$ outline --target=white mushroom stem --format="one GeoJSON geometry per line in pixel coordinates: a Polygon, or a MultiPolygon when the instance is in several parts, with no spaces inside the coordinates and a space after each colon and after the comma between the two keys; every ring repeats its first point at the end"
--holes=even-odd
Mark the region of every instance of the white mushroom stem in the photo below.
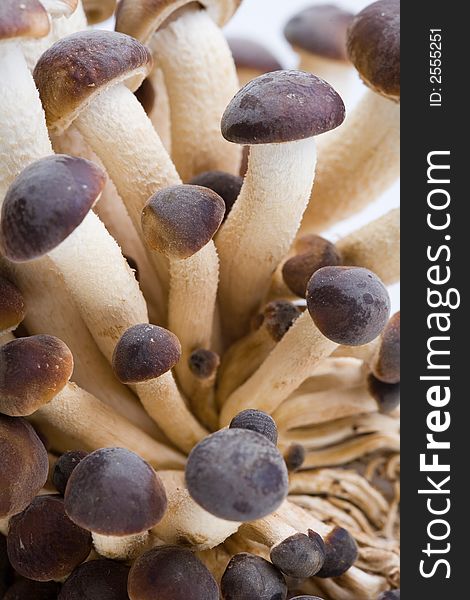
{"type": "MultiPolygon", "coordinates": [[[[167,186],[181,184],[181,180],[168,154],[139,101],[123,84],[118,84],[96,96],[77,118],[74,122],[85,140],[102,161],[118,192],[125,204],[130,217],[137,231],[142,235],[141,220],[141,213],[149,197],[157,191],[167,186]]],[[[152,260],[164,290],[168,288],[169,277],[167,260],[159,253],[152,253],[152,260]]]]}
{"type": "Polygon", "coordinates": [[[367,344],[359,346],[344,346],[340,345],[333,353],[332,357],[348,357],[360,360],[367,364],[371,361],[380,347],[382,341],[381,336],[379,336],[367,344]]]}
{"type": "Polygon", "coordinates": [[[171,116],[169,99],[162,70],[155,65],[148,77],[148,79],[153,88],[155,96],[154,105],[151,110],[149,116],[155,129],[159,136],[167,152],[171,155],[172,144],[171,135],[171,116]]]}
{"type": "Polygon", "coordinates": [[[157,469],[166,468],[182,468],[186,460],[180,453],[153,439],[89,393],[72,383],[68,383],[58,395],[54,397],[52,401],[35,412],[32,418],[33,422],[49,424],[64,434],[80,441],[82,449],[90,452],[103,447],[124,447],[136,453],[157,469]]]}
{"type": "Polygon", "coordinates": [[[221,30],[205,10],[187,10],[176,19],[162,27],[152,38],[153,53],[156,63],[163,73],[170,103],[172,142],[172,157],[184,182],[202,172],[212,170],[220,170],[238,174],[241,160],[241,148],[226,141],[220,133],[220,120],[226,107],[239,88],[235,67],[229,47],[221,30]]]}
{"type": "Polygon", "coordinates": [[[223,575],[232,555],[222,544],[218,546],[207,550],[196,552],[197,557],[210,571],[219,586],[223,575]]]}
{"type": "Polygon", "coordinates": [[[125,536],[121,537],[104,535],[92,533],[93,544],[96,551],[100,556],[110,559],[128,561],[133,560],[146,551],[150,546],[151,539],[148,532],[144,532],[138,534],[125,536]]]}
{"type": "Polygon", "coordinates": [[[336,349],[337,344],[324,337],[314,324],[307,310],[298,318],[254,374],[228,398],[221,412],[221,426],[227,426],[233,417],[244,409],[253,408],[264,411],[271,415],[281,404],[311,373],[315,365],[328,356],[336,349]]]}
{"type": "Polygon", "coordinates": [[[13,333],[10,331],[7,332],[3,331],[4,332],[0,332],[0,347],[1,347],[12,341],[16,339],[13,333]]]}
{"type": "Polygon", "coordinates": [[[168,508],[162,519],[151,531],[158,538],[168,544],[182,545],[193,550],[205,550],[216,547],[238,530],[240,523],[223,520],[209,513],[199,506],[191,497],[186,487],[183,471],[160,471],[159,476],[165,488],[168,502],[168,508]]]}
{"type": "Polygon", "coordinates": [[[291,527],[302,533],[307,534],[309,529],[317,533],[323,538],[327,537],[334,528],[330,525],[326,524],[305,510],[287,500],[285,500],[277,510],[275,514],[287,524],[291,527]]]}
{"type": "Polygon", "coordinates": [[[265,545],[272,549],[289,537],[298,533],[299,530],[291,526],[282,518],[277,511],[263,518],[242,524],[239,530],[240,534],[265,545]]]}
{"type": "Polygon", "coordinates": [[[361,100],[337,132],[331,134],[322,146],[317,166],[316,179],[309,204],[304,216],[300,234],[323,231],[335,223],[357,212],[373,201],[381,194],[398,178],[400,162],[399,142],[400,138],[400,105],[367,90],[361,100]]]}
{"type": "Polygon", "coordinates": [[[247,332],[250,319],[259,307],[268,290],[273,272],[286,254],[294,239],[306,207],[313,183],[316,160],[315,139],[310,139],[280,144],[255,145],[251,147],[248,170],[240,194],[227,219],[215,239],[220,259],[220,287],[219,292],[224,328],[229,339],[234,340],[247,332]]]}

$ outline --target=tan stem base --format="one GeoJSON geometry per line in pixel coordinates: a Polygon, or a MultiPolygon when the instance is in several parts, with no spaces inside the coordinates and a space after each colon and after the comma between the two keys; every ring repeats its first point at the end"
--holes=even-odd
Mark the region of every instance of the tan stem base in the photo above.
{"type": "Polygon", "coordinates": [[[118,537],[102,535],[96,533],[92,533],[93,544],[96,551],[100,556],[110,559],[116,560],[129,561],[134,559],[147,550],[150,546],[150,537],[147,531],[143,533],[122,537],[118,537]]]}

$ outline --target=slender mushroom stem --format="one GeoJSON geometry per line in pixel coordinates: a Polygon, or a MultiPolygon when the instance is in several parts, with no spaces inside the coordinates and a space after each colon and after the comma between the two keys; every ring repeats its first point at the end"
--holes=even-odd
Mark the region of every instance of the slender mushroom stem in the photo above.
{"type": "Polygon", "coordinates": [[[227,566],[233,555],[227,550],[223,544],[222,544],[210,549],[196,552],[195,555],[206,567],[209,570],[219,586],[220,587],[221,580],[227,566]]]}
{"type": "Polygon", "coordinates": [[[217,354],[209,350],[200,349],[194,351],[189,358],[189,367],[195,378],[193,390],[189,400],[192,412],[210,431],[215,431],[218,427],[218,412],[215,400],[215,391],[214,391],[220,359],[217,354]]]}
{"type": "Polygon", "coordinates": [[[147,79],[148,85],[152,85],[154,96],[154,100],[153,105],[147,113],[167,152],[171,156],[172,145],[171,126],[171,118],[170,103],[162,70],[158,67],[154,67],[147,79]]]}

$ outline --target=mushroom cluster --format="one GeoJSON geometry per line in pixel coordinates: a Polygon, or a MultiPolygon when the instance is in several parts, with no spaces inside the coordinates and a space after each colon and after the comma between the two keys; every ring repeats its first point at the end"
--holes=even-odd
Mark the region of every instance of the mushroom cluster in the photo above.
{"type": "Polygon", "coordinates": [[[371,203],[397,177],[399,101],[399,1],[378,0],[354,16],[332,5],[313,7],[291,17],[284,35],[301,56],[300,70],[288,70],[259,43],[225,39],[221,28],[236,12],[242,0],[1,0],[0,9],[0,439],[0,599],[19,600],[370,600],[399,597],[399,449],[400,315],[392,314],[387,286],[399,280],[399,212],[397,208],[333,243],[326,228],[371,203]],[[368,89],[358,106],[347,116],[342,96],[355,67],[368,89]],[[115,32],[98,25],[115,14],[115,32]]]}

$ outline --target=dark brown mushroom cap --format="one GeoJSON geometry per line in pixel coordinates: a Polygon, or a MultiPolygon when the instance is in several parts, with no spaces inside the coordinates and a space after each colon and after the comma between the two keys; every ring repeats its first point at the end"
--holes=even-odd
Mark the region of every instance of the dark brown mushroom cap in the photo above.
{"type": "Polygon", "coordinates": [[[264,436],[275,445],[277,444],[278,434],[276,423],[270,415],[262,411],[254,409],[246,409],[236,415],[232,420],[229,426],[231,429],[236,428],[254,431],[264,436]]]}
{"type": "Polygon", "coordinates": [[[343,122],[345,115],[345,108],[342,100],[335,90],[325,81],[309,73],[293,70],[289,71],[277,71],[263,75],[251,81],[236,94],[227,107],[222,118],[221,127],[223,136],[229,141],[241,144],[263,144],[289,142],[309,138],[338,127],[343,122]]]}
{"type": "Polygon", "coordinates": [[[83,3],[88,23],[90,25],[102,22],[112,17],[116,7],[116,0],[84,0],[83,3]]]}
{"type": "Polygon", "coordinates": [[[4,535],[0,534],[0,598],[4,599],[3,595],[10,584],[13,575],[10,563],[9,562],[7,553],[6,538],[4,535]]]}
{"type": "Polygon", "coordinates": [[[222,198],[225,204],[225,211],[223,220],[225,220],[238,197],[243,183],[243,177],[222,171],[207,171],[196,176],[188,183],[199,186],[211,189],[222,198]]]}
{"type": "Polygon", "coordinates": [[[314,234],[310,234],[300,238],[295,247],[297,254],[286,261],[283,266],[282,271],[283,280],[292,292],[301,298],[305,297],[308,282],[313,274],[319,269],[326,266],[338,266],[343,262],[340,254],[333,243],[318,235],[314,234]]]}
{"type": "Polygon", "coordinates": [[[40,38],[46,36],[50,30],[50,24],[48,15],[42,4],[37,0],[5,0],[0,1],[0,41],[21,38],[40,38]]]}
{"type": "Polygon", "coordinates": [[[130,568],[125,564],[111,560],[103,559],[98,559],[87,562],[78,566],[72,573],[62,587],[62,588],[57,600],[129,600],[127,589],[127,581],[130,568]]]}
{"type": "MultiPolygon", "coordinates": [[[[132,36],[146,44],[154,33],[158,29],[177,12],[189,5],[191,10],[195,8],[194,0],[121,0],[116,11],[116,30],[132,36]]],[[[231,18],[239,6],[242,0],[199,0],[198,4],[205,9],[214,21],[221,27],[231,18]]]]}
{"type": "Polygon", "coordinates": [[[186,466],[186,483],[190,494],[197,503],[213,515],[231,521],[249,521],[264,517],[278,508],[288,493],[288,478],[286,466],[282,456],[274,445],[264,435],[245,429],[223,429],[207,437],[194,447],[189,456],[186,466]]]}
{"type": "Polygon", "coordinates": [[[52,400],[64,387],[68,383],[73,371],[73,357],[67,346],[60,339],[46,335],[38,335],[11,341],[0,348],[0,412],[12,416],[27,416],[52,400]]]}
{"type": "Polygon", "coordinates": [[[287,597],[287,587],[286,582],[281,572],[271,563],[259,556],[247,553],[239,553],[232,557],[226,568],[221,580],[221,591],[223,600],[245,600],[249,599],[264,600],[285,600],[287,597]]]}
{"type": "Polygon", "coordinates": [[[199,349],[193,352],[192,352],[188,360],[190,370],[197,378],[202,380],[207,379],[215,375],[220,364],[220,358],[218,354],[210,350],[204,349],[199,349]]]}
{"type": "Polygon", "coordinates": [[[222,222],[225,210],[225,204],[221,197],[210,189],[192,185],[178,185],[165,188],[152,195],[142,212],[142,226],[146,244],[151,248],[171,258],[183,260],[193,255],[204,247],[213,237],[222,222]]]}
{"type": "Polygon", "coordinates": [[[65,499],[66,512],[73,522],[87,530],[100,534],[114,536],[123,536],[142,533],[154,526],[162,519],[167,507],[167,499],[163,484],[151,466],[136,454],[123,448],[104,448],[95,451],[83,459],[72,472],[66,488],[65,499]]]}
{"type": "Polygon", "coordinates": [[[376,92],[394,101],[400,101],[400,0],[380,0],[368,6],[358,13],[354,19],[349,29],[347,45],[349,57],[366,85],[376,92]]]}
{"type": "Polygon", "coordinates": [[[144,109],[147,115],[151,113],[154,107],[156,98],[156,94],[155,89],[149,78],[145,78],[139,88],[134,92],[134,93],[144,109]]]}
{"type": "Polygon", "coordinates": [[[302,595],[300,596],[296,596],[290,599],[293,600],[323,600],[323,599],[317,596],[306,595],[302,595]]]}
{"type": "Polygon", "coordinates": [[[101,30],[86,30],[64,37],[43,53],[36,66],[33,74],[45,112],[49,129],[58,132],[65,130],[85,107],[89,105],[95,96],[118,83],[125,83],[134,92],[152,69],[152,58],[149,50],[135,39],[120,33],[101,30]]]}
{"type": "Polygon", "coordinates": [[[166,546],[164,547],[156,547],[137,558],[130,571],[128,582],[128,591],[130,600],[189,600],[219,600],[218,586],[210,572],[196,557],[190,550],[179,547],[166,546]]]}
{"type": "Polygon", "coordinates": [[[274,342],[279,342],[284,336],[301,313],[300,309],[291,302],[282,300],[276,300],[270,302],[264,307],[263,311],[256,316],[254,320],[254,326],[256,330],[263,325],[274,342]]]}
{"type": "Polygon", "coordinates": [[[72,472],[79,463],[89,453],[79,450],[72,450],[61,455],[55,464],[52,475],[52,483],[60,494],[64,496],[65,492],[66,486],[72,472]]]}
{"type": "Polygon", "coordinates": [[[389,413],[399,406],[400,402],[400,383],[390,384],[385,383],[376,378],[373,374],[369,374],[367,380],[368,391],[375,400],[381,413],[389,413]]]}
{"type": "Polygon", "coordinates": [[[382,333],[380,346],[371,366],[371,370],[376,378],[385,383],[392,384],[400,383],[400,312],[396,312],[391,318],[382,333]]]}
{"type": "Polygon", "coordinates": [[[0,414],[0,518],[8,517],[22,511],[32,500],[46,482],[48,474],[48,458],[46,449],[32,427],[24,418],[14,418],[0,414]]]}
{"type": "Polygon", "coordinates": [[[340,527],[336,527],[324,538],[325,546],[325,559],[322,567],[315,576],[324,578],[337,577],[343,574],[353,565],[357,558],[358,554],[358,550],[356,542],[348,531],[340,527]]]}
{"type": "Polygon", "coordinates": [[[381,593],[377,599],[378,600],[400,600],[400,591],[399,589],[397,590],[391,590],[381,593]]]}
{"type": "Polygon", "coordinates": [[[8,190],[3,204],[1,218],[1,236],[6,256],[12,261],[27,261],[41,256],[52,250],[67,238],[81,223],[102,192],[107,177],[98,165],[85,159],[63,155],[51,155],[30,165],[17,177],[8,190]]]}
{"type": "Polygon", "coordinates": [[[297,533],[287,538],[272,548],[270,554],[271,562],[285,574],[288,576],[298,578],[305,578],[313,576],[322,568],[325,560],[325,546],[321,537],[317,535],[311,537],[301,533],[297,533]]]}
{"type": "Polygon", "coordinates": [[[0,333],[13,330],[23,321],[26,310],[23,296],[18,288],[12,283],[12,282],[0,275],[0,333]]]}
{"type": "Polygon", "coordinates": [[[348,27],[353,19],[353,14],[333,4],[323,4],[309,7],[296,14],[289,20],[284,29],[284,34],[286,38],[294,47],[325,58],[340,61],[347,62],[346,41],[348,27]]]}
{"type": "Polygon", "coordinates": [[[367,344],[379,335],[387,323],[390,312],[390,300],[387,290],[379,278],[369,270],[359,267],[324,267],[315,272],[307,285],[307,307],[314,322],[322,334],[334,342],[346,345],[354,346],[367,344]]]}
{"type": "Polygon", "coordinates": [[[115,348],[112,360],[113,369],[118,379],[123,383],[138,383],[159,377],[173,368],[181,357],[181,346],[177,337],[171,332],[161,327],[148,324],[140,324],[130,328],[122,335],[115,348]]]}
{"type": "Polygon", "coordinates": [[[274,55],[269,51],[267,47],[252,39],[246,38],[228,37],[227,41],[233,56],[234,61],[237,69],[248,69],[257,71],[261,74],[274,71],[282,70],[282,65],[274,55]]]}
{"type": "Polygon", "coordinates": [[[303,464],[305,460],[306,454],[306,450],[304,446],[297,443],[292,443],[288,448],[284,455],[284,459],[286,463],[287,468],[289,472],[294,472],[300,469],[303,464]]]}
{"type": "Polygon", "coordinates": [[[57,596],[61,587],[57,582],[51,581],[44,582],[34,581],[26,579],[21,579],[23,580],[16,581],[8,590],[4,596],[2,596],[2,600],[57,600],[57,596]]]}
{"type": "Polygon", "coordinates": [[[11,518],[7,540],[7,550],[10,561],[15,570],[21,575],[30,579],[41,581],[58,580],[68,575],[75,567],[86,559],[92,548],[92,541],[91,534],[73,523],[67,516],[65,512],[63,499],[57,495],[45,495],[36,497],[28,507],[21,513],[11,518]]]}

